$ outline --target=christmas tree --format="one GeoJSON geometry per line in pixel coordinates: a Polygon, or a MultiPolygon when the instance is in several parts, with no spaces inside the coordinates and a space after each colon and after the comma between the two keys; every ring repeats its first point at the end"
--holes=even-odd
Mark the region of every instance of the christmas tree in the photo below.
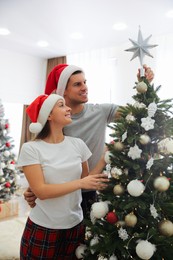
{"type": "MultiPolygon", "coordinates": [[[[136,92],[133,97],[134,103],[120,108],[121,114],[121,118],[110,126],[112,130],[112,142],[107,144],[108,150],[105,155],[105,159],[107,163],[106,170],[109,174],[110,178],[110,182],[107,189],[98,193],[98,202],[93,203],[90,215],[90,220],[86,220],[87,227],[85,245],[80,245],[75,252],[78,259],[99,260],[147,259],[160,260],[171,260],[173,255],[173,136],[172,99],[162,100],[158,97],[158,92],[161,86],[155,87],[149,83],[147,79],[142,74],[140,82],[136,82],[134,87],[136,92]]],[[[143,54],[141,50],[146,50],[148,46],[142,38],[140,31],[138,37],[138,42],[133,41],[134,45],[130,50],[134,52],[134,57],[139,56],[142,64],[143,54]]]]}
{"type": "Polygon", "coordinates": [[[9,123],[8,119],[4,119],[5,112],[4,114],[4,109],[1,99],[0,102],[0,203],[5,202],[11,199],[11,197],[15,192],[18,188],[17,182],[19,178],[19,175],[16,164],[16,157],[14,153],[13,152],[14,145],[14,141],[9,135],[10,130],[9,123]]]}

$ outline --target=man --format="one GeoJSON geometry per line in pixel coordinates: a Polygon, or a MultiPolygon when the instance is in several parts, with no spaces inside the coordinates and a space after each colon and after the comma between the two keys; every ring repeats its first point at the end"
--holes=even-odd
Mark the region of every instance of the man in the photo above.
{"type": "MultiPolygon", "coordinates": [[[[112,104],[91,104],[87,103],[88,101],[88,88],[87,88],[85,75],[82,69],[76,66],[72,65],[63,64],[59,64],[51,71],[46,82],[45,93],[46,94],[56,93],[62,96],[64,96],[67,106],[71,107],[72,111],[72,123],[64,128],[64,134],[67,135],[80,138],[86,143],[92,153],[92,155],[88,161],[89,165],[89,169],[92,170],[99,160],[103,152],[105,143],[105,134],[107,125],[111,122],[115,121],[120,115],[118,111],[118,105],[112,104]]],[[[82,191],[83,199],[82,206],[84,214],[84,217],[87,217],[91,206],[96,198],[96,191],[82,191]]],[[[35,205],[33,193],[28,190],[24,194],[25,198],[32,208],[35,205]]],[[[144,66],[146,79],[147,78],[150,82],[153,78],[153,72],[146,65],[144,66]]],[[[140,81],[139,73],[138,71],[138,78],[140,81]]]]}

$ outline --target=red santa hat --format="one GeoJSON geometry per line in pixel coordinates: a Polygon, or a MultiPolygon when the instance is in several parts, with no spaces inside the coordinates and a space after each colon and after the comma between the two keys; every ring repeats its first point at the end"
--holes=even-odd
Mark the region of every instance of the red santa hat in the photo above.
{"type": "Polygon", "coordinates": [[[39,96],[27,107],[26,112],[30,118],[32,122],[29,127],[30,132],[33,133],[37,134],[37,133],[41,132],[41,131],[46,123],[50,113],[52,110],[57,101],[60,99],[64,100],[64,98],[63,97],[56,94],[46,95],[44,94],[39,96]]]}
{"type": "Polygon", "coordinates": [[[56,93],[62,96],[64,95],[64,92],[67,85],[67,83],[70,77],[74,72],[79,71],[83,71],[81,68],[74,65],[62,64],[58,64],[60,65],[55,66],[48,76],[45,89],[45,94],[49,95],[50,94],[55,90],[56,90],[56,93]]]}

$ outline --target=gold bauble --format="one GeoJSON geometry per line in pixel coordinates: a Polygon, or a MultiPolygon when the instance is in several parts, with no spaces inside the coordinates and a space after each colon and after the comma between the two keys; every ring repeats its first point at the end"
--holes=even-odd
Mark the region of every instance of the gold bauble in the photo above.
{"type": "Polygon", "coordinates": [[[124,187],[120,184],[116,184],[118,185],[115,185],[113,189],[113,193],[116,195],[122,195],[124,192],[124,187]]]}
{"type": "Polygon", "coordinates": [[[118,141],[119,142],[115,142],[114,145],[114,149],[118,151],[122,151],[124,148],[124,146],[122,142],[118,141]]]}
{"type": "Polygon", "coordinates": [[[126,226],[133,227],[136,225],[137,221],[137,217],[132,213],[131,213],[125,216],[125,222],[126,226]]]}
{"type": "Polygon", "coordinates": [[[146,92],[148,88],[145,82],[142,81],[138,83],[136,87],[136,88],[139,94],[140,93],[145,93],[146,92]]]}
{"type": "Polygon", "coordinates": [[[173,235],[173,223],[170,221],[168,220],[164,220],[160,222],[159,225],[159,230],[162,235],[169,237],[173,235]]]}

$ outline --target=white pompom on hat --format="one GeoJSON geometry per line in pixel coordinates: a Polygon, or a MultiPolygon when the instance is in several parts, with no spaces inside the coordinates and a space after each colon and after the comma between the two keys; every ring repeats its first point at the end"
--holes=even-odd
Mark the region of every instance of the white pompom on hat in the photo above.
{"type": "Polygon", "coordinates": [[[42,130],[46,123],[50,113],[52,110],[57,101],[61,99],[64,101],[64,98],[61,96],[56,94],[46,95],[45,94],[39,96],[27,107],[26,112],[30,118],[32,122],[29,127],[30,132],[36,134],[38,134],[42,130]]]}

